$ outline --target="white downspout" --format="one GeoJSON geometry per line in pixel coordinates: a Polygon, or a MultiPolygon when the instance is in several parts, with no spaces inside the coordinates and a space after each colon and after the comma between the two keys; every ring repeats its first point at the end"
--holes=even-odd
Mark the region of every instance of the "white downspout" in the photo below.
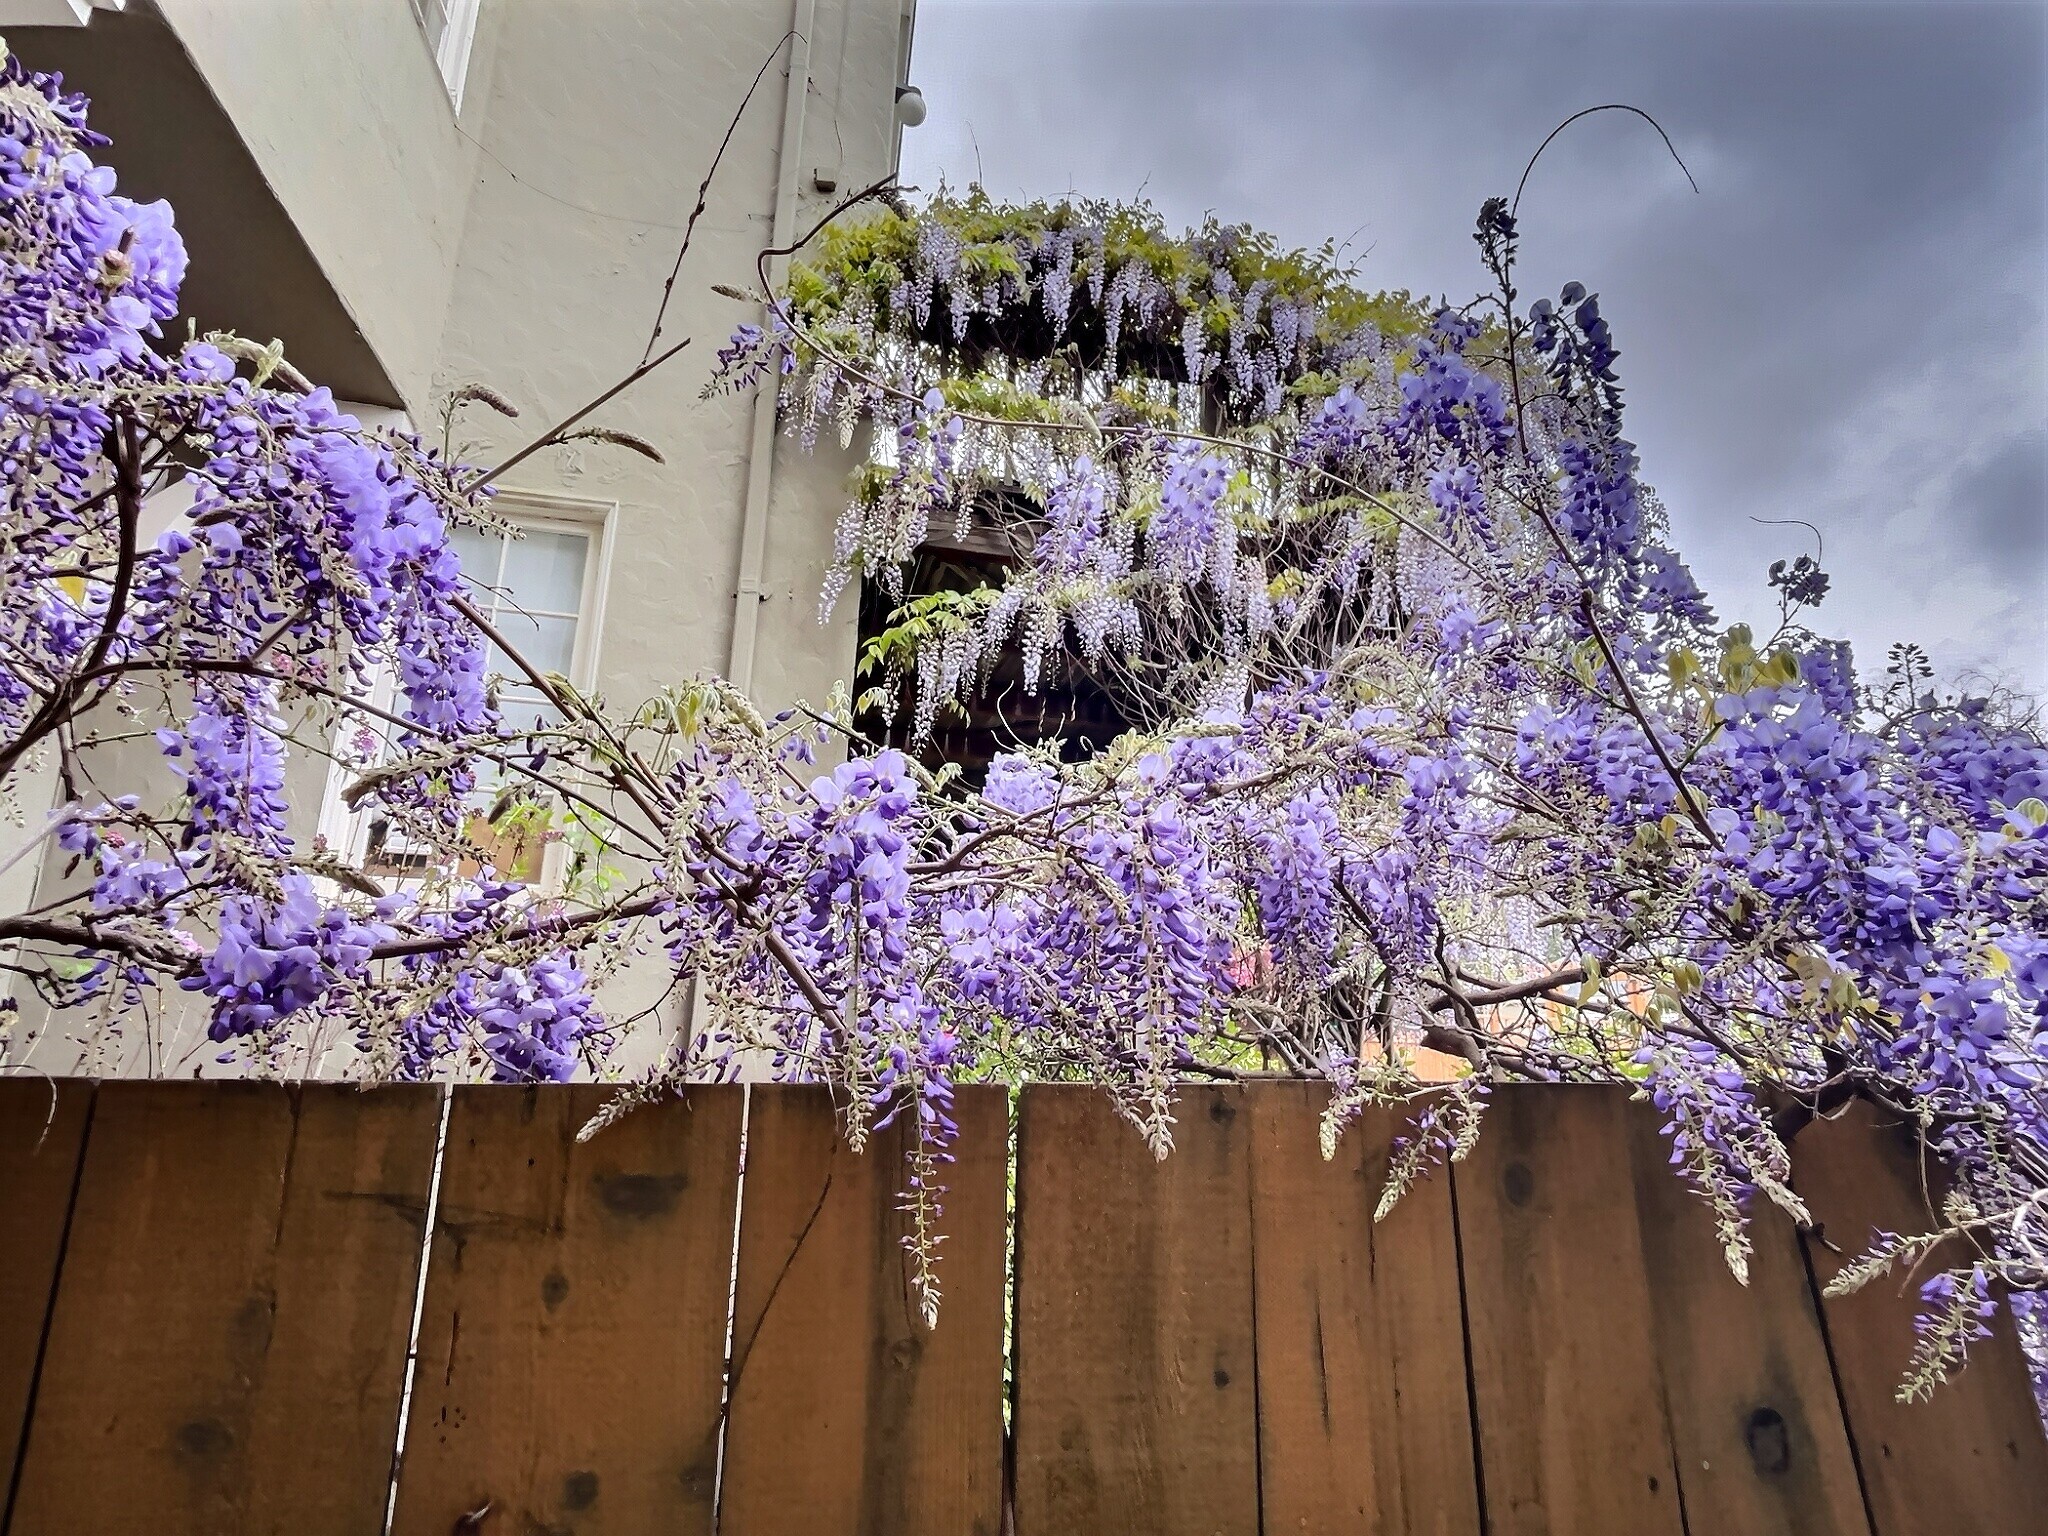
{"type": "MultiPolygon", "coordinates": [[[[752,689],[760,607],[766,596],[762,582],[776,430],[778,377],[772,375],[763,381],[756,395],[747,476],[732,637],[727,676],[743,693],[752,689]]],[[[778,174],[770,246],[785,247],[793,241],[811,58],[811,38],[815,28],[817,0],[794,0],[789,76],[779,151],[778,174]]],[[[779,287],[786,273],[788,257],[776,257],[768,267],[770,287],[779,287]]]]}

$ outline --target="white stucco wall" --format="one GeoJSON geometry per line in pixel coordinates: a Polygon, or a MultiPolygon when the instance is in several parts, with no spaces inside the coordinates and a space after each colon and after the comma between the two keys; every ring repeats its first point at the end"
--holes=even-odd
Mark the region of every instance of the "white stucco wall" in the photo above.
{"type": "MultiPolygon", "coordinates": [[[[696,189],[749,81],[791,25],[789,0],[607,0],[603,6],[500,0],[486,4],[478,39],[493,52],[488,101],[476,104],[474,130],[487,147],[467,211],[435,383],[437,400],[462,383],[487,382],[522,408],[518,423],[472,412],[476,439],[500,450],[594,396],[640,360],[696,189]]],[[[787,77],[780,59],[763,82],[720,165],[665,322],[663,343],[690,336],[692,347],[604,410],[598,419],[648,438],[668,457],[664,467],[619,450],[579,445],[544,452],[508,477],[520,488],[595,496],[620,502],[601,681],[616,699],[644,695],[674,677],[727,664],[752,418],[750,398],[699,398],[717,348],[754,309],[710,292],[713,283],[752,287],[755,254],[769,242],[787,77]]],[[[808,188],[815,168],[835,165],[845,188],[878,178],[890,165],[900,0],[819,0],[802,143],[791,151],[800,172],[799,225],[808,224],[830,201],[808,188]]],[[[833,452],[811,458],[778,451],[768,550],[778,587],[763,611],[762,674],[820,696],[851,658],[851,628],[819,630],[814,601],[849,461],[833,452]]]]}
{"type": "MultiPolygon", "coordinates": [[[[418,412],[432,378],[477,151],[459,130],[451,102],[408,0],[156,0],[159,9],[242,136],[266,178],[410,408],[418,412]]],[[[488,48],[480,42],[472,60],[466,104],[482,96],[490,74],[488,48]]],[[[597,0],[577,0],[562,9],[582,13],[599,8],[597,0]]]]}
{"type": "MultiPolygon", "coordinates": [[[[756,254],[770,242],[788,87],[790,0],[614,0],[570,7],[543,0],[486,0],[477,44],[491,53],[487,100],[469,96],[470,129],[486,145],[465,219],[434,389],[437,402],[463,383],[486,382],[522,409],[515,423],[478,409],[468,416],[481,462],[581,406],[640,361],[691,208],[714,151],[757,69],[780,47],[719,166],[664,322],[661,346],[688,336],[693,344],[594,418],[652,441],[668,461],[658,466],[626,451],[581,443],[540,453],[507,477],[518,489],[617,502],[597,685],[622,707],[679,678],[728,668],[754,412],[751,397],[701,397],[716,352],[737,325],[759,311],[711,292],[713,283],[752,288],[756,254]]],[[[753,691],[768,709],[824,697],[852,669],[856,605],[849,597],[828,627],[817,622],[817,598],[853,457],[827,445],[811,456],[782,438],[775,450],[753,691]]],[[[807,228],[834,200],[812,188],[816,170],[836,171],[841,192],[875,181],[891,167],[903,0],[817,0],[801,141],[788,150],[798,177],[798,229],[807,228]]],[[[604,1001],[616,1015],[651,1005],[667,978],[653,959],[614,983],[604,1001]]],[[[644,1029],[628,1061],[643,1062],[660,1049],[660,1030],[644,1029]]]]}

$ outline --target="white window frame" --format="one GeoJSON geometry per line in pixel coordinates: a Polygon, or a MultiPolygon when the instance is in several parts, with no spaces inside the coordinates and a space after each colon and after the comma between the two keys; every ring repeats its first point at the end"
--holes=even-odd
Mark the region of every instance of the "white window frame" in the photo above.
{"type": "Polygon", "coordinates": [[[414,14],[446,87],[453,108],[459,115],[481,0],[411,0],[414,14]],[[436,4],[445,18],[445,25],[438,42],[431,36],[423,4],[436,4]]]}
{"type": "Polygon", "coordinates": [[[581,691],[595,686],[612,552],[612,528],[619,507],[616,502],[503,488],[491,500],[492,511],[524,531],[577,533],[591,540],[590,556],[586,561],[568,680],[581,691]]]}
{"type": "MultiPolygon", "coordinates": [[[[492,500],[492,511],[523,531],[577,533],[589,539],[568,680],[581,692],[595,688],[610,577],[618,502],[503,488],[492,500]]],[[[367,855],[371,818],[368,812],[351,811],[340,797],[355,775],[337,760],[330,763],[318,829],[328,848],[354,867],[361,868],[367,855]]],[[[547,849],[535,888],[539,894],[558,894],[566,872],[567,849],[556,843],[547,849]]],[[[378,667],[369,702],[389,710],[395,685],[387,668],[378,667]]],[[[405,882],[386,875],[385,881],[402,887],[405,882]]]]}

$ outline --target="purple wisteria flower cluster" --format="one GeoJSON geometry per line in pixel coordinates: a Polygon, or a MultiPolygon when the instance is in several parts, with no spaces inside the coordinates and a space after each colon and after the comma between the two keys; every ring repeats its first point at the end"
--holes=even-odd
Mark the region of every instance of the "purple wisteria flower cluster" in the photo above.
{"type": "Polygon", "coordinates": [[[1956,1172],[1965,1228],[1991,1257],[1932,1288],[1918,1390],[1961,1358],[1982,1298],[2048,1287],[2047,750],[2026,720],[1978,701],[1858,681],[1847,649],[1809,627],[1828,580],[1811,557],[1779,565],[1783,620],[1774,635],[1721,626],[1675,550],[1624,426],[1616,342],[1596,297],[1576,283],[1522,311],[1511,293],[1512,215],[1490,206],[1479,237],[1499,289],[1462,310],[1369,309],[1304,260],[1286,312],[1204,230],[1178,245],[1140,242],[1102,213],[941,200],[917,215],[883,214],[821,250],[790,284],[780,340],[759,339],[795,431],[828,399],[910,428],[876,461],[842,527],[841,555],[871,571],[905,555],[875,532],[913,479],[922,522],[1006,515],[1017,554],[982,592],[909,599],[869,653],[885,684],[919,692],[904,744],[918,751],[940,710],[976,702],[1017,648],[1026,694],[1074,677],[1107,694],[1133,730],[1107,754],[1061,764],[1060,742],[994,761],[981,794],[935,804],[919,862],[944,900],[907,946],[973,1063],[1106,1079],[1163,1145],[1172,1077],[1274,1071],[1327,1076],[1338,1086],[1330,1134],[1363,1102],[1418,1097],[1427,1102],[1397,1177],[1470,1144],[1490,1080],[1604,1080],[1638,1084],[1665,1114],[1675,1162],[1715,1209],[1732,1265],[1747,1264],[1746,1212],[1762,1197],[1803,1216],[1784,1142],[1804,1120],[1858,1094],[1920,1120],[1956,1172]],[[1075,869],[1064,829],[1111,815],[1075,869]],[[1418,1048],[1453,1059],[1449,1088],[1418,1076],[1418,1048]]]}

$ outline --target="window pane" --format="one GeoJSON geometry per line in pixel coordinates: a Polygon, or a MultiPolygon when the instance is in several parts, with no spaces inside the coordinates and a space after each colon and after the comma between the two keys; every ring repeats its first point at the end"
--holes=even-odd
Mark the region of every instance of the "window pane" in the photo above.
{"type": "Polygon", "coordinates": [[[534,612],[575,614],[580,607],[589,540],[585,535],[529,528],[524,537],[511,541],[505,555],[504,584],[509,589],[507,601],[534,612]]]}
{"type": "Polygon", "coordinates": [[[467,527],[458,527],[451,531],[451,542],[460,560],[463,572],[473,585],[480,588],[489,588],[498,581],[500,552],[504,542],[503,536],[467,527]]]}
{"type": "MultiPolygon", "coordinates": [[[[509,609],[500,609],[495,625],[505,640],[540,671],[570,675],[574,650],[576,622],[573,618],[546,617],[533,618],[509,609]]],[[[510,679],[524,681],[524,673],[513,662],[494,647],[490,662],[491,669],[510,679]]]]}
{"type": "Polygon", "coordinates": [[[559,713],[534,690],[506,688],[502,691],[499,702],[502,721],[508,732],[521,733],[556,723],[560,718],[559,713]]]}
{"type": "Polygon", "coordinates": [[[447,7],[443,0],[412,0],[414,10],[430,42],[437,50],[447,29],[447,7]]]}

